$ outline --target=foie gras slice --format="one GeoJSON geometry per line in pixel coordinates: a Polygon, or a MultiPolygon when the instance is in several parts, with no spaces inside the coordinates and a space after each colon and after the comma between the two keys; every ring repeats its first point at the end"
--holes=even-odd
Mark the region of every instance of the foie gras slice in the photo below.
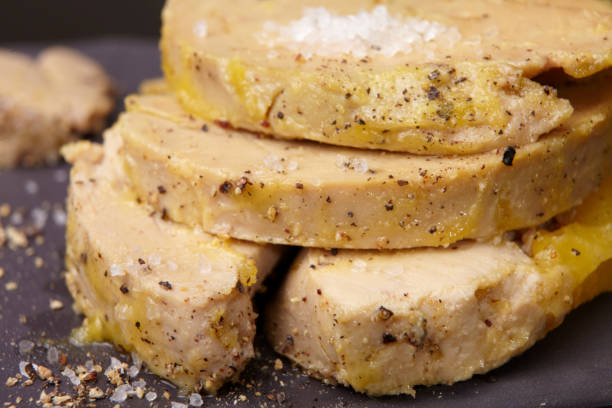
{"type": "Polygon", "coordinates": [[[352,387],[358,391],[374,395],[412,393],[415,385],[451,384],[491,370],[528,348],[559,324],[570,310],[600,293],[612,290],[612,178],[603,189],[575,211],[567,225],[555,231],[538,230],[532,246],[533,256],[528,256],[513,242],[483,243],[463,242],[444,249],[419,249],[399,251],[355,251],[341,250],[336,253],[312,249],[304,249],[265,314],[266,333],[277,351],[295,361],[315,376],[352,387]]]}
{"type": "Polygon", "coordinates": [[[59,158],[59,148],[64,144],[86,134],[102,130],[107,117],[114,105],[111,80],[99,65],[89,58],[71,49],[55,47],[43,51],[36,59],[6,50],[0,50],[0,168],[21,165],[28,166],[53,163],[59,158]]]}
{"type": "Polygon", "coordinates": [[[206,123],[185,112],[173,96],[156,93],[129,97],[126,102],[128,112],[120,118],[116,129],[125,143],[119,153],[137,194],[173,220],[190,225],[200,225],[209,232],[251,241],[325,248],[403,248],[446,245],[463,239],[491,237],[509,230],[534,226],[578,204],[597,187],[612,164],[610,128],[612,103],[611,72],[606,72],[587,81],[560,86],[561,92],[577,107],[571,119],[539,141],[520,148],[510,147],[478,155],[460,156],[422,156],[374,151],[362,151],[311,143],[274,140],[225,129],[223,123],[206,123]],[[160,185],[166,191],[159,195],[160,185]]]}
{"type": "Polygon", "coordinates": [[[226,120],[235,127],[283,138],[307,139],[330,144],[424,154],[470,154],[510,145],[528,144],[566,120],[572,109],[548,88],[528,79],[553,68],[561,68],[574,77],[586,77],[609,67],[612,62],[612,6],[607,2],[592,0],[575,4],[568,2],[532,2],[476,0],[456,2],[415,0],[382,3],[372,0],[345,1],[281,0],[253,3],[249,0],[225,1],[170,0],[164,9],[161,47],[165,75],[188,111],[207,120],[226,120]]]}
{"type": "Polygon", "coordinates": [[[78,308],[87,317],[78,335],[85,341],[110,341],[123,349],[136,352],[153,372],[181,386],[214,392],[225,382],[235,379],[252,356],[256,314],[252,309],[251,297],[257,284],[265,278],[279,257],[279,248],[219,239],[197,229],[191,229],[165,221],[160,214],[147,210],[125,186],[113,158],[115,142],[111,131],[107,132],[106,155],[100,145],[85,143],[70,146],[63,151],[73,164],[68,205],[66,280],[78,308]]]}

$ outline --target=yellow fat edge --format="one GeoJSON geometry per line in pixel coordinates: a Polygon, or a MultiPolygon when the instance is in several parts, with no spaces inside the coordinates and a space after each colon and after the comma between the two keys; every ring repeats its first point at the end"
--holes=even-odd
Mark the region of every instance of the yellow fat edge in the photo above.
{"type": "Polygon", "coordinates": [[[539,230],[538,235],[533,244],[533,257],[537,264],[544,272],[560,267],[566,268],[575,279],[577,286],[581,284],[602,264],[612,258],[612,177],[609,177],[602,185],[599,191],[593,194],[580,206],[576,210],[575,216],[571,223],[553,232],[539,230]]]}

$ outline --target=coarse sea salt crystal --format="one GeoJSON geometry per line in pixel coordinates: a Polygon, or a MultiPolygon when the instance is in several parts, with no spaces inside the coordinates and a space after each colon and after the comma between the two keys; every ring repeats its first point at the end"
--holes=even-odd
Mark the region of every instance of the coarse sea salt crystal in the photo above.
{"type": "Polygon", "coordinates": [[[345,170],[349,167],[350,163],[350,161],[348,157],[343,155],[338,154],[336,157],[335,164],[338,168],[345,170]]]}
{"type": "Polygon", "coordinates": [[[151,402],[157,399],[157,393],[151,391],[146,393],[145,398],[147,401],[151,402]]]}
{"type": "Polygon", "coordinates": [[[129,354],[131,355],[133,365],[137,367],[140,370],[142,367],[142,361],[136,353],[133,352],[129,354]]]}
{"type": "Polygon", "coordinates": [[[369,169],[368,163],[366,159],[360,158],[350,158],[346,156],[338,154],[336,158],[335,165],[344,171],[348,169],[354,170],[358,173],[365,174],[369,169]]]}
{"type": "Polygon", "coordinates": [[[103,374],[107,375],[112,371],[116,369],[123,373],[123,369],[121,361],[114,357],[110,357],[110,363],[108,367],[103,374]]]}
{"type": "Polygon", "coordinates": [[[264,158],[264,162],[265,166],[273,170],[280,172],[284,170],[284,167],[281,160],[278,156],[274,155],[269,155],[264,158]]]}
{"type": "Polygon", "coordinates": [[[94,370],[94,365],[93,360],[87,360],[85,364],[85,367],[88,372],[90,372],[94,370]]]}
{"type": "Polygon", "coordinates": [[[355,158],[351,160],[351,164],[354,170],[359,173],[363,174],[367,172],[369,169],[367,159],[355,158]]]}
{"type": "Polygon", "coordinates": [[[61,374],[69,379],[73,385],[77,386],[80,385],[80,380],[79,378],[73,370],[69,368],[65,368],[61,373],[61,374]]]}
{"type": "Polygon", "coordinates": [[[149,265],[155,267],[160,265],[161,263],[161,256],[157,254],[150,254],[148,257],[148,261],[149,265]]]}
{"type": "Polygon", "coordinates": [[[133,365],[128,368],[128,373],[129,377],[136,377],[139,373],[139,368],[133,365]]]}
{"type": "Polygon", "coordinates": [[[21,354],[25,354],[29,353],[34,349],[35,343],[29,340],[21,340],[18,344],[19,353],[21,354]]]}
{"type": "Polygon", "coordinates": [[[298,163],[294,161],[289,161],[286,167],[287,170],[292,171],[297,170],[298,166],[298,163]]]}
{"type": "Polygon", "coordinates": [[[39,186],[38,185],[35,181],[31,180],[27,180],[24,185],[24,187],[27,193],[31,195],[37,194],[39,190],[39,186]]]}
{"type": "Polygon", "coordinates": [[[207,22],[203,20],[199,20],[194,24],[193,31],[194,35],[199,38],[204,38],[207,36],[208,32],[208,27],[207,22]]]}
{"type": "Polygon", "coordinates": [[[188,408],[188,406],[186,404],[178,402],[173,401],[172,403],[171,401],[171,408],[188,408]]]}
{"type": "Polygon", "coordinates": [[[114,392],[109,399],[113,402],[119,403],[123,402],[128,398],[129,394],[133,391],[131,386],[127,384],[123,384],[116,388],[114,392]]]}
{"type": "Polygon", "coordinates": [[[353,270],[357,272],[361,272],[365,271],[367,267],[367,263],[365,261],[361,260],[355,260],[353,263],[352,271],[353,270]]]}
{"type": "Polygon", "coordinates": [[[58,183],[63,183],[67,181],[68,179],[68,172],[62,169],[58,169],[60,170],[56,170],[53,175],[53,179],[58,183]]]}
{"type": "Polygon", "coordinates": [[[19,364],[19,370],[20,374],[26,378],[29,378],[29,374],[27,373],[26,368],[30,363],[25,361],[21,361],[19,364]]]}
{"type": "Polygon", "coordinates": [[[189,398],[189,405],[195,407],[201,407],[203,404],[203,400],[201,395],[197,393],[192,393],[189,398]]]}
{"type": "Polygon", "coordinates": [[[38,229],[42,229],[45,227],[48,217],[48,212],[41,208],[35,207],[31,212],[31,216],[34,227],[38,229]]]}
{"type": "Polygon", "coordinates": [[[23,222],[23,214],[20,212],[16,212],[18,211],[11,213],[10,221],[12,225],[21,225],[23,222]]]}
{"type": "Polygon", "coordinates": [[[125,273],[122,268],[118,265],[116,264],[112,264],[110,268],[110,273],[111,277],[121,276],[125,275],[125,273]]]}
{"type": "Polygon", "coordinates": [[[58,226],[65,226],[67,221],[67,215],[64,209],[62,208],[57,207],[53,209],[52,215],[54,223],[58,226]]]}
{"type": "Polygon", "coordinates": [[[50,347],[47,352],[47,361],[51,364],[57,364],[59,360],[59,355],[58,351],[56,347],[50,347]]]}
{"type": "Polygon", "coordinates": [[[347,54],[360,58],[376,54],[391,57],[401,52],[408,53],[418,46],[445,35],[451,44],[460,38],[460,34],[456,28],[425,20],[390,15],[385,5],[375,7],[372,11],[362,11],[355,14],[339,16],[331,13],[324,7],[314,8],[305,8],[301,19],[292,21],[285,26],[269,21],[263,24],[263,29],[256,36],[261,43],[276,46],[284,46],[309,58],[313,55],[332,56],[347,54]]]}

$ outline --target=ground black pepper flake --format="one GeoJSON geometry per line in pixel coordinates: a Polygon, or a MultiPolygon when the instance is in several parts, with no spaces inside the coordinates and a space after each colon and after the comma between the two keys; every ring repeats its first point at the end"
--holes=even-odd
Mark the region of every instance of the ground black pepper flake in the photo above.
{"type": "Polygon", "coordinates": [[[571,250],[574,255],[577,256],[581,255],[581,252],[578,250],[574,248],[571,249],[571,250]]]}
{"type": "Polygon", "coordinates": [[[346,93],[345,96],[346,99],[350,99],[352,96],[352,94],[350,93],[346,93]]]}
{"type": "Polygon", "coordinates": [[[145,262],[142,258],[138,258],[138,262],[140,265],[144,265],[145,263],[145,262]]]}
{"type": "Polygon", "coordinates": [[[284,113],[281,111],[280,110],[277,114],[277,118],[282,120],[283,118],[284,120],[284,113]]]}
{"type": "Polygon", "coordinates": [[[367,124],[366,123],[363,119],[359,118],[358,120],[358,124],[363,125],[367,124]]]}
{"type": "Polygon", "coordinates": [[[244,286],[240,280],[239,280],[236,285],[236,287],[240,294],[241,293],[245,293],[246,291],[244,286]]]}
{"type": "Polygon", "coordinates": [[[383,333],[382,338],[382,340],[383,344],[387,344],[396,342],[397,340],[397,338],[393,335],[390,333],[383,333]]]}
{"type": "Polygon", "coordinates": [[[207,124],[204,124],[201,128],[202,131],[204,132],[208,132],[209,129],[207,124]]]}
{"type": "Polygon", "coordinates": [[[331,253],[334,257],[335,256],[338,254],[338,250],[337,248],[333,248],[332,250],[331,248],[331,253]]]}
{"type": "Polygon", "coordinates": [[[233,186],[231,182],[227,181],[226,181],[220,185],[219,190],[222,193],[226,194],[230,192],[233,186]]]}
{"type": "Polygon", "coordinates": [[[433,100],[437,99],[440,95],[440,91],[435,87],[432,86],[428,89],[427,94],[429,100],[433,100]]]}
{"type": "Polygon", "coordinates": [[[294,344],[294,340],[292,336],[290,335],[288,336],[287,336],[285,340],[287,344],[292,345],[294,344]]]}
{"type": "Polygon", "coordinates": [[[317,294],[320,295],[322,294],[322,290],[321,289],[317,289],[317,294]]]}
{"type": "Polygon", "coordinates": [[[437,230],[437,228],[438,227],[434,226],[430,228],[429,231],[430,234],[434,234],[437,230]]]}
{"type": "Polygon", "coordinates": [[[385,205],[385,209],[388,211],[392,211],[394,209],[394,205],[390,202],[386,204],[385,205]]]}
{"type": "Polygon", "coordinates": [[[492,326],[492,322],[488,319],[487,319],[484,321],[487,327],[491,327],[492,326]]]}
{"type": "Polygon", "coordinates": [[[504,165],[508,166],[512,166],[513,162],[516,152],[515,148],[512,146],[508,146],[504,152],[502,161],[504,165]]]}
{"type": "Polygon", "coordinates": [[[385,320],[385,321],[391,318],[394,314],[391,310],[388,309],[383,306],[380,306],[378,310],[378,315],[377,315],[380,320],[385,320]]]}
{"type": "Polygon", "coordinates": [[[244,190],[245,189],[247,185],[252,185],[248,178],[243,176],[243,177],[240,178],[236,184],[236,188],[237,186],[240,190],[244,190]]]}
{"type": "Polygon", "coordinates": [[[304,185],[301,183],[296,183],[296,185],[295,185],[297,189],[304,189],[304,185]]]}
{"type": "Polygon", "coordinates": [[[159,284],[162,287],[167,290],[172,290],[172,286],[170,282],[166,281],[160,281],[159,284]]]}
{"type": "Polygon", "coordinates": [[[398,179],[397,184],[401,187],[405,186],[409,184],[409,182],[405,180],[399,180],[398,179]]]}
{"type": "Polygon", "coordinates": [[[158,192],[161,194],[165,194],[167,192],[164,186],[160,185],[159,187],[158,185],[158,192]]]}
{"type": "Polygon", "coordinates": [[[120,288],[120,291],[124,294],[130,293],[129,292],[129,290],[127,286],[126,285],[122,285],[120,288]]]}

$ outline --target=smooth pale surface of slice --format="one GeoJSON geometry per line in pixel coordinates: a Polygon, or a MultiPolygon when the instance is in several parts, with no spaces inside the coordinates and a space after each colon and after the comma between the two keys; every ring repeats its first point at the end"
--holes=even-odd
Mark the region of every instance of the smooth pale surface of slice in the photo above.
{"type": "Polygon", "coordinates": [[[481,152],[509,144],[522,145],[533,141],[565,120],[572,111],[566,102],[558,99],[551,90],[527,79],[553,68],[562,68],[573,77],[586,77],[606,68],[612,63],[612,7],[608,2],[593,0],[573,4],[569,2],[529,2],[480,0],[458,1],[429,1],[320,0],[224,1],[172,0],[167,2],[163,15],[162,48],[164,72],[187,110],[203,118],[228,120],[233,126],[280,137],[307,139],[331,144],[425,154],[463,154],[481,152]]]}
{"type": "Polygon", "coordinates": [[[138,204],[134,196],[125,187],[113,159],[112,129],[107,135],[107,157],[103,158],[102,146],[82,143],[65,149],[65,156],[75,164],[71,174],[70,194],[68,201],[67,250],[67,283],[79,309],[87,317],[78,337],[86,341],[110,341],[128,351],[135,351],[153,372],[179,385],[214,392],[227,381],[235,379],[252,356],[256,313],[252,310],[251,296],[256,286],[270,271],[280,255],[279,248],[219,239],[203,232],[170,223],[138,204]]]}
{"type": "Polygon", "coordinates": [[[493,369],[526,349],[560,323],[570,310],[600,293],[612,290],[612,216],[612,179],[603,190],[578,209],[576,219],[556,232],[541,230],[534,246],[534,257],[528,257],[513,241],[497,244],[464,242],[447,249],[421,249],[387,252],[341,250],[336,255],[320,250],[304,250],[266,313],[266,332],[277,351],[291,358],[314,375],[350,386],[358,391],[375,395],[412,393],[414,385],[450,384],[493,369]],[[597,221],[584,230],[585,219],[597,221]],[[546,244],[551,238],[558,242],[552,247],[546,244]]]}
{"type": "Polygon", "coordinates": [[[0,50],[0,168],[20,165],[36,165],[56,162],[59,148],[64,144],[82,135],[102,130],[107,117],[114,105],[111,80],[97,63],[76,51],[65,48],[51,48],[44,51],[35,59],[6,50],[0,50]]]}
{"type": "Polygon", "coordinates": [[[292,142],[258,138],[252,134],[235,132],[199,120],[183,111],[172,96],[154,94],[129,97],[126,103],[128,112],[120,118],[117,129],[124,142],[120,155],[137,194],[173,220],[190,225],[201,225],[205,231],[251,241],[329,248],[403,248],[446,245],[466,238],[490,237],[508,230],[534,226],[578,204],[597,187],[611,165],[610,117],[612,102],[612,83],[609,72],[589,81],[561,87],[561,91],[577,108],[569,122],[537,142],[517,149],[513,161],[504,163],[505,149],[472,156],[430,157],[348,149],[303,142],[292,142]]]}

